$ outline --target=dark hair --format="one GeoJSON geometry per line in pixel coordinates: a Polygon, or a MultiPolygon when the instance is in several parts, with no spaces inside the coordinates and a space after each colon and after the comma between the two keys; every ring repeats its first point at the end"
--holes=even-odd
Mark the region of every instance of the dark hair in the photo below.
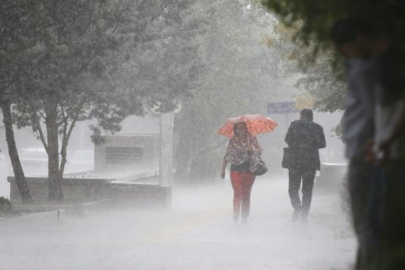
{"type": "Polygon", "coordinates": [[[244,124],[246,128],[247,131],[247,126],[245,122],[240,122],[233,125],[233,131],[234,135],[236,135],[237,137],[236,130],[236,126],[239,124],[244,124]]]}
{"type": "Polygon", "coordinates": [[[300,115],[304,118],[311,120],[313,120],[313,111],[310,109],[303,109],[300,113],[300,115]]]}
{"type": "Polygon", "coordinates": [[[372,39],[375,38],[376,34],[372,25],[368,21],[355,17],[345,17],[336,21],[331,28],[330,32],[330,36],[333,42],[338,46],[344,45],[346,43],[355,41],[357,36],[361,35],[368,39],[372,39]]]}

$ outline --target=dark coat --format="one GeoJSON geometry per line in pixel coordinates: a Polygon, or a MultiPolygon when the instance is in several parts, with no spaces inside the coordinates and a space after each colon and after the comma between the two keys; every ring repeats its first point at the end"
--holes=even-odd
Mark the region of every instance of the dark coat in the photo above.
{"type": "Polygon", "coordinates": [[[326,147],[326,143],[324,134],[322,126],[310,120],[298,120],[292,122],[285,137],[285,141],[288,145],[290,149],[291,157],[289,169],[313,169],[320,170],[320,162],[319,153],[318,149],[326,147]]]}

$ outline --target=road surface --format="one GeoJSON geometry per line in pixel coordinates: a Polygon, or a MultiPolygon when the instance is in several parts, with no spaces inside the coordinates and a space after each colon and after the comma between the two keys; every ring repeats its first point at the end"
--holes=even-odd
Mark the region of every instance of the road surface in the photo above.
{"type": "Polygon", "coordinates": [[[175,187],[173,193],[173,205],[170,211],[131,210],[111,211],[100,213],[91,213],[82,218],[64,218],[59,225],[53,223],[48,226],[36,226],[25,224],[4,230],[0,227],[0,269],[14,270],[25,269],[29,270],[60,269],[84,270],[117,269],[127,270],[216,269],[233,269],[310,270],[350,270],[353,261],[355,250],[355,242],[347,219],[342,212],[338,195],[330,193],[326,194],[315,190],[309,223],[305,226],[291,221],[292,210],[288,196],[286,179],[274,179],[263,177],[258,177],[253,187],[250,220],[248,225],[235,224],[232,219],[232,189],[228,179],[213,184],[196,187],[175,187]]]}

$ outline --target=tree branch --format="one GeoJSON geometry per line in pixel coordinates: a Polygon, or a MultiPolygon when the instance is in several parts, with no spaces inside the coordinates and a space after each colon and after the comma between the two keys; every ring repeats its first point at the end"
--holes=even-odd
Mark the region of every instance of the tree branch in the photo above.
{"type": "Polygon", "coordinates": [[[32,124],[32,127],[34,132],[38,132],[39,136],[39,138],[41,141],[47,153],[48,151],[48,147],[46,139],[41,126],[37,118],[36,112],[34,112],[30,107],[30,116],[32,124]]]}

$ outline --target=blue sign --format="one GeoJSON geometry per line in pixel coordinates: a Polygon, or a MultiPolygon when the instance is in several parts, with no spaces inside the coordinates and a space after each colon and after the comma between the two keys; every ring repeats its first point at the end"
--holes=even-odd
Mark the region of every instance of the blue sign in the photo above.
{"type": "Polygon", "coordinates": [[[300,111],[295,108],[295,102],[279,102],[277,103],[268,103],[268,113],[271,114],[281,114],[298,112],[300,111]]]}

